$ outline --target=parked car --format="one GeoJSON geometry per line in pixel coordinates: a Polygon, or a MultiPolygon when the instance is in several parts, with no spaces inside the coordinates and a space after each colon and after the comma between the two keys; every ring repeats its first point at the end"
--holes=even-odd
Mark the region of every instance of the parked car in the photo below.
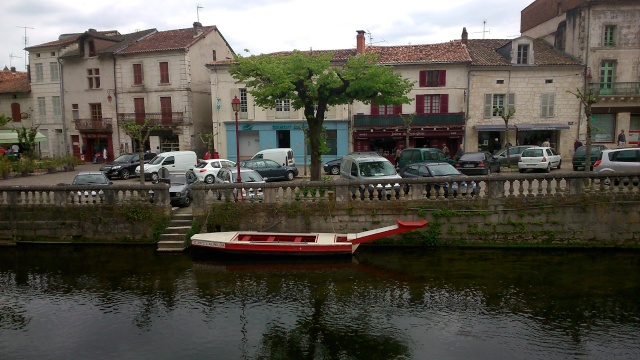
{"type": "MultiPolygon", "coordinates": [[[[366,190],[369,194],[369,197],[373,197],[374,190],[378,192],[379,199],[384,195],[389,199],[392,195],[392,189],[395,193],[394,196],[398,199],[400,192],[400,183],[393,184],[389,183],[383,184],[374,182],[377,180],[386,180],[401,179],[395,168],[387,158],[377,155],[348,155],[343,158],[341,165],[340,176],[343,179],[358,181],[365,181],[369,182],[368,189],[363,185],[358,185],[360,198],[364,198],[366,190]]],[[[355,194],[356,190],[355,187],[350,190],[355,194]]]]}
{"type": "Polygon", "coordinates": [[[488,152],[468,152],[461,156],[459,160],[455,164],[455,168],[466,175],[489,175],[493,172],[500,173],[500,163],[497,157],[488,152]]]}
{"type": "MultiPolygon", "coordinates": [[[[637,148],[631,148],[609,149],[601,151],[600,159],[596,161],[593,167],[593,172],[600,173],[608,173],[613,175],[620,172],[631,172],[636,174],[640,174],[640,148],[636,147],[637,148]]],[[[615,180],[614,184],[617,185],[619,181],[615,180]]],[[[634,179],[634,185],[638,184],[634,179]]]]}
{"type": "MultiPolygon", "coordinates": [[[[257,201],[261,202],[263,199],[262,187],[265,183],[265,181],[259,173],[252,169],[244,168],[240,168],[241,184],[249,183],[256,186],[247,190],[243,188],[242,191],[242,198],[251,201],[257,201]]],[[[237,168],[221,168],[216,177],[216,183],[222,184],[227,183],[237,183],[237,168]]],[[[217,190],[217,199],[221,201],[224,190],[217,190]]],[[[229,189],[234,199],[238,199],[236,189],[229,189]]]]}
{"type": "Polygon", "coordinates": [[[207,160],[201,160],[198,164],[194,169],[194,173],[195,173],[199,181],[209,184],[215,183],[215,178],[219,170],[224,167],[228,168],[235,167],[236,163],[232,161],[225,159],[209,159],[207,160]]]}
{"type": "Polygon", "coordinates": [[[252,160],[269,159],[274,161],[284,166],[288,166],[295,167],[295,160],[293,150],[290,148],[275,148],[271,149],[266,149],[262,150],[257,153],[251,158],[252,160]]]}
{"type": "Polygon", "coordinates": [[[401,169],[407,165],[414,163],[423,162],[446,162],[451,164],[455,164],[455,161],[444,154],[442,150],[435,148],[407,148],[403,150],[396,166],[397,169],[401,169]]]}
{"type": "Polygon", "coordinates": [[[193,171],[190,170],[185,173],[170,173],[168,177],[170,187],[169,190],[171,204],[175,206],[187,207],[190,205],[193,198],[191,191],[193,186],[198,182],[198,179],[193,171]]]}
{"type": "MultiPolygon", "coordinates": [[[[87,171],[83,172],[76,174],[72,182],[72,185],[111,185],[112,183],[106,176],[105,174],[100,171],[87,171]]],[[[87,196],[91,195],[92,196],[101,195],[105,192],[101,189],[97,191],[94,190],[90,192],[87,190],[84,191],[84,195],[87,196]]],[[[79,197],[83,195],[83,191],[77,191],[77,196],[79,197]]]]}
{"type": "MultiPolygon", "coordinates": [[[[104,164],[100,167],[100,171],[104,173],[109,179],[116,178],[127,180],[134,174],[136,169],[140,164],[140,158],[139,153],[127,153],[119,156],[109,163],[104,164]]],[[[157,155],[154,153],[143,153],[143,163],[147,163],[157,155]]]]}
{"type": "MultiPolygon", "coordinates": [[[[408,165],[401,171],[400,176],[404,178],[452,177],[461,179],[459,180],[461,181],[440,183],[434,185],[428,184],[426,186],[427,196],[431,196],[431,190],[432,188],[438,191],[442,188],[444,191],[444,196],[447,198],[450,192],[456,197],[459,191],[462,195],[466,195],[469,191],[471,195],[475,195],[476,184],[472,180],[470,183],[463,179],[467,177],[449,163],[440,162],[442,163],[417,163],[408,165]],[[451,189],[449,188],[451,184],[451,189]]],[[[405,183],[405,193],[408,193],[409,185],[405,183]]]]}
{"type": "MultiPolygon", "coordinates": [[[[198,162],[196,154],[194,151],[172,151],[170,152],[164,152],[157,155],[147,164],[145,164],[144,175],[145,180],[157,181],[159,177],[158,174],[161,168],[166,168],[169,172],[184,173],[189,170],[193,170],[198,162]]],[[[135,171],[136,176],[140,176],[140,167],[138,166],[135,171]]]]}
{"type": "Polygon", "coordinates": [[[501,166],[503,167],[507,167],[512,165],[517,166],[522,152],[526,149],[535,146],[527,145],[519,145],[515,146],[510,146],[508,150],[509,156],[509,163],[507,163],[507,148],[504,148],[495,153],[495,156],[497,156],[501,166]]]}
{"type": "MultiPolygon", "coordinates": [[[[342,157],[340,157],[340,158],[328,161],[323,166],[325,173],[333,175],[339,175],[340,173],[340,166],[342,161],[342,157]]],[[[374,155],[378,156],[378,153],[374,152],[351,152],[347,155],[367,155],[365,154],[374,155]]]]}
{"type": "Polygon", "coordinates": [[[248,160],[239,162],[241,167],[252,169],[258,172],[263,177],[265,181],[272,181],[283,180],[292,181],[298,174],[298,169],[295,167],[281,165],[274,161],[269,159],[256,160],[248,160]]]}
{"type": "Polygon", "coordinates": [[[520,172],[522,173],[529,169],[534,170],[542,170],[546,172],[550,172],[552,167],[561,168],[561,156],[554,148],[548,147],[534,147],[527,149],[522,153],[518,166],[520,172]]]}
{"type": "MultiPolygon", "coordinates": [[[[584,168],[585,166],[586,154],[587,146],[581,146],[576,149],[572,159],[573,170],[576,171],[580,168],[584,168]]],[[[591,145],[590,164],[590,170],[593,170],[595,162],[600,158],[602,150],[606,150],[608,148],[604,145],[591,145]]]]}

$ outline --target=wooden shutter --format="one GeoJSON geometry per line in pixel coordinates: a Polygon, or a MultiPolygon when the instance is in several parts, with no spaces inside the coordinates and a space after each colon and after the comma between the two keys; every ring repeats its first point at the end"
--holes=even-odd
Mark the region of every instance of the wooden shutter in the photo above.
{"type": "Polygon", "coordinates": [[[508,93],[507,96],[507,107],[513,109],[515,109],[515,94],[513,93],[508,93]]]}
{"type": "Polygon", "coordinates": [[[394,105],[393,108],[393,114],[395,115],[402,114],[402,106],[401,104],[399,105],[394,105]]]}
{"type": "Polygon", "coordinates": [[[441,94],[440,97],[440,113],[447,113],[449,112],[448,108],[449,94],[441,94]]]}
{"type": "Polygon", "coordinates": [[[424,114],[424,106],[425,96],[427,95],[416,95],[416,113],[419,114],[424,114]]]}
{"type": "Polygon", "coordinates": [[[439,70],[438,73],[439,78],[438,81],[438,85],[439,87],[443,87],[446,86],[446,70],[439,70]]]}
{"type": "Polygon", "coordinates": [[[423,70],[419,72],[419,87],[426,87],[427,77],[427,71],[425,70],[423,70]]]}
{"type": "Polygon", "coordinates": [[[18,103],[13,103],[11,104],[12,120],[15,122],[19,122],[21,121],[21,117],[20,104],[18,103]]]}
{"type": "Polygon", "coordinates": [[[146,116],[145,111],[144,102],[144,98],[134,98],[134,104],[135,122],[139,124],[143,124],[146,116]]]}
{"type": "Polygon", "coordinates": [[[371,115],[379,115],[379,106],[373,103],[371,105],[371,109],[370,111],[371,115]]]}
{"type": "Polygon", "coordinates": [[[165,124],[170,124],[172,121],[172,112],[171,97],[161,97],[160,99],[161,107],[161,111],[162,123],[165,124]]]}
{"type": "Polygon", "coordinates": [[[140,85],[143,83],[142,68],[142,64],[133,64],[133,80],[134,85],[140,85]]]}
{"type": "Polygon", "coordinates": [[[159,63],[160,73],[160,83],[165,84],[169,83],[170,82],[169,75],[168,62],[161,62],[159,63]]]}
{"type": "Polygon", "coordinates": [[[485,94],[484,105],[484,118],[491,118],[492,116],[493,111],[492,106],[492,98],[493,98],[492,94],[485,94]]]}

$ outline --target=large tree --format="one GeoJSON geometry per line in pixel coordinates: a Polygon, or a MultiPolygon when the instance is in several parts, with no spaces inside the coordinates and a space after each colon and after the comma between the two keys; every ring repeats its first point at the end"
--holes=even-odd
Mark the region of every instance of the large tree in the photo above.
{"type": "Polygon", "coordinates": [[[327,109],[332,106],[348,104],[358,101],[367,104],[373,103],[381,105],[409,103],[410,99],[406,96],[413,87],[413,83],[407,79],[402,78],[400,74],[394,73],[390,67],[377,64],[377,56],[372,54],[351,56],[345,61],[333,61],[334,52],[309,52],[293,51],[292,53],[254,55],[247,57],[235,56],[236,64],[230,68],[230,74],[239,82],[244,82],[258,106],[271,109],[275,107],[276,100],[290,99],[293,110],[303,109],[305,119],[307,123],[311,155],[311,180],[320,180],[321,170],[321,143],[323,123],[327,109]]]}
{"type": "Polygon", "coordinates": [[[586,144],[585,142],[586,150],[584,168],[585,172],[591,171],[591,150],[592,138],[591,140],[592,132],[591,122],[592,120],[592,105],[597,103],[597,99],[591,88],[587,88],[587,89],[584,93],[579,90],[581,89],[576,89],[576,92],[566,91],[575,96],[581,103],[584,108],[585,115],[586,119],[585,126],[586,124],[586,144]]]}

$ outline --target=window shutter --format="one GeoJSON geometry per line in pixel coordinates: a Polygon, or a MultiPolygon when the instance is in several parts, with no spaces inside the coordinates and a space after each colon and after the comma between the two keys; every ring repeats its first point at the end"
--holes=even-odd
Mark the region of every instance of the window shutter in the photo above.
{"type": "Polygon", "coordinates": [[[547,116],[549,117],[553,117],[555,116],[554,112],[555,98],[555,94],[548,94],[548,112],[547,116]]]}
{"type": "Polygon", "coordinates": [[[371,115],[379,115],[379,106],[373,103],[371,105],[371,112],[370,110],[371,115]]]}
{"type": "Polygon", "coordinates": [[[543,117],[548,117],[547,111],[548,107],[548,94],[541,94],[541,109],[540,116],[543,117]]]}
{"type": "Polygon", "coordinates": [[[424,114],[424,107],[425,95],[416,95],[416,113],[419,114],[424,114]]]}
{"type": "Polygon", "coordinates": [[[247,92],[247,117],[250,121],[255,119],[255,114],[256,108],[255,103],[251,94],[247,92]]]}
{"type": "Polygon", "coordinates": [[[439,70],[438,75],[439,73],[439,87],[443,87],[446,86],[446,70],[439,70]]]}
{"type": "Polygon", "coordinates": [[[440,97],[440,113],[447,113],[449,112],[448,107],[449,94],[441,94],[440,97]]]}
{"type": "Polygon", "coordinates": [[[402,114],[402,106],[401,104],[399,105],[394,105],[393,108],[393,114],[395,115],[402,114]]]}
{"type": "Polygon", "coordinates": [[[492,116],[492,94],[485,94],[484,105],[484,118],[491,118],[492,116]]]}
{"type": "Polygon", "coordinates": [[[419,72],[419,87],[426,87],[427,70],[423,70],[419,72]]]}
{"type": "Polygon", "coordinates": [[[515,94],[513,93],[507,93],[508,101],[507,107],[510,108],[515,108],[515,94]]]}
{"type": "Polygon", "coordinates": [[[21,121],[21,117],[20,104],[18,103],[13,103],[11,104],[12,120],[15,122],[19,122],[21,121]]]}

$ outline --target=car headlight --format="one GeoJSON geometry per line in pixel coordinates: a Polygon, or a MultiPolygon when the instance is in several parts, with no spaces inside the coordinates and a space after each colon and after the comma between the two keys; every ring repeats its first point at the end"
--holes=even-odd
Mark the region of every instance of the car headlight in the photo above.
{"type": "Polygon", "coordinates": [[[121,169],[123,167],[120,165],[115,165],[117,166],[113,166],[112,169],[115,170],[121,169]]]}
{"type": "Polygon", "coordinates": [[[176,191],[175,196],[179,197],[183,195],[182,194],[181,192],[177,192],[176,191]]]}

